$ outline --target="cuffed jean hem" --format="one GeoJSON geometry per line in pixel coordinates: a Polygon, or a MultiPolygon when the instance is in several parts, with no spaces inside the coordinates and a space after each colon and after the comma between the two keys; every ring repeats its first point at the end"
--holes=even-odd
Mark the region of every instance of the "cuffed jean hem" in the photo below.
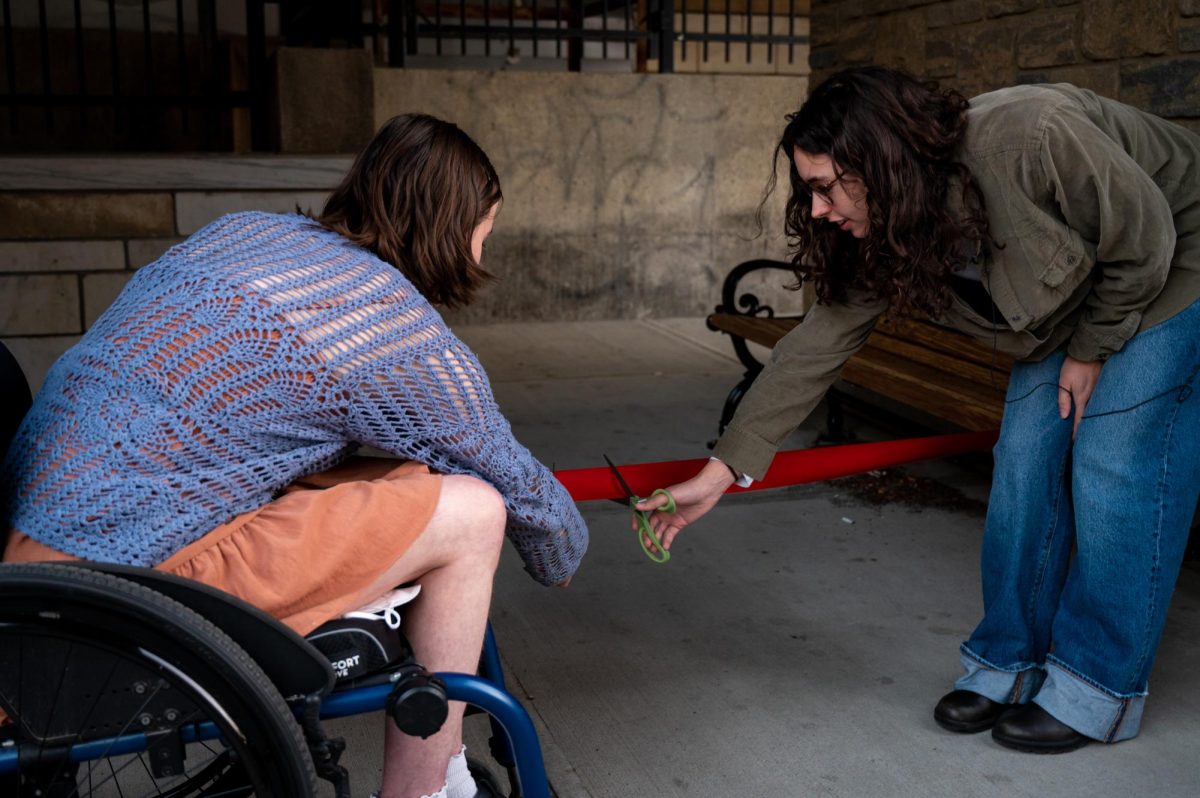
{"type": "Polygon", "coordinates": [[[1040,688],[1046,675],[1043,667],[1030,663],[1022,663],[1015,667],[1003,668],[990,663],[972,652],[964,643],[960,649],[960,661],[966,673],[955,682],[955,688],[974,692],[998,703],[1015,704],[1026,704],[1040,688]]]}
{"type": "Polygon", "coordinates": [[[1103,742],[1110,743],[1133,738],[1139,733],[1146,693],[1121,696],[1110,693],[1093,684],[1051,656],[1046,663],[1047,676],[1044,684],[1033,700],[1056,719],[1084,735],[1103,742]]]}

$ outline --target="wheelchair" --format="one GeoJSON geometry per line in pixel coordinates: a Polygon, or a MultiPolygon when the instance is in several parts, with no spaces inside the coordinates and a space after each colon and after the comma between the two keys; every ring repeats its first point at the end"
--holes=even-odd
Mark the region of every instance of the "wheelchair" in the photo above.
{"type": "MultiPolygon", "coordinates": [[[[371,622],[332,621],[304,639],[263,611],[209,586],[147,568],[92,562],[0,564],[0,796],[50,798],[82,796],[262,796],[288,798],[317,795],[319,778],[331,782],[337,798],[350,798],[350,776],[339,763],[345,741],[327,736],[322,721],[383,710],[404,733],[426,737],[440,729],[452,699],[491,716],[491,757],[507,771],[510,798],[551,798],[538,738],[529,715],[506,690],[494,635],[489,624],[478,674],[430,673],[418,663],[400,630],[366,628],[371,622]]],[[[0,344],[0,385],[8,386],[0,416],[0,454],[28,405],[28,387],[10,355],[0,344]]]]}

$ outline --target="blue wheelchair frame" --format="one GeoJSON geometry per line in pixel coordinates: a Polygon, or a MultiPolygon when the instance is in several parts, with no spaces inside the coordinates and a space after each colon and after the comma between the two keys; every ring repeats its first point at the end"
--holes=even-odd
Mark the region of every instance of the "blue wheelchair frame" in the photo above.
{"type": "MultiPolygon", "coordinates": [[[[479,676],[460,673],[439,673],[435,675],[445,682],[448,699],[464,702],[490,715],[493,732],[492,757],[508,770],[513,788],[512,798],[551,798],[538,736],[528,713],[506,690],[494,633],[489,622],[486,632],[479,676]]],[[[386,684],[335,691],[322,698],[319,715],[322,720],[346,717],[383,710],[392,686],[386,684]]],[[[74,745],[70,751],[70,761],[80,763],[109,756],[146,752],[148,745],[146,734],[136,733],[74,745]]],[[[212,722],[203,722],[190,727],[183,737],[185,743],[217,739],[220,733],[212,722]]],[[[0,775],[18,772],[18,752],[0,749],[0,775]]]]}
{"type": "MultiPolygon", "coordinates": [[[[506,691],[501,662],[490,621],[486,629],[479,676],[459,673],[436,673],[445,684],[448,699],[464,702],[485,712],[490,716],[492,728],[491,753],[493,759],[507,770],[512,791],[511,798],[551,798],[539,741],[528,712],[506,691]]],[[[0,385],[6,389],[0,393],[0,456],[4,453],[10,438],[30,404],[31,394],[19,365],[6,348],[0,343],[0,385]]],[[[334,690],[321,698],[319,718],[325,720],[384,710],[391,684],[334,690]]],[[[80,763],[109,756],[145,752],[149,748],[146,734],[135,733],[73,745],[70,750],[70,761],[80,763]]],[[[183,742],[188,743],[219,738],[216,725],[206,722],[190,726],[183,742]]],[[[19,752],[0,745],[0,776],[18,772],[19,752]]],[[[299,719],[303,708],[293,707],[299,719]]]]}

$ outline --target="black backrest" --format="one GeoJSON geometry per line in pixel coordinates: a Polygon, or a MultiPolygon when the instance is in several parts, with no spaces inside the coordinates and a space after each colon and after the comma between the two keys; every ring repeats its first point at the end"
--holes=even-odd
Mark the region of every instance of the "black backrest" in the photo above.
{"type": "Polygon", "coordinates": [[[31,394],[28,383],[20,366],[9,350],[0,342],[0,460],[2,460],[10,442],[31,404],[31,394]]]}

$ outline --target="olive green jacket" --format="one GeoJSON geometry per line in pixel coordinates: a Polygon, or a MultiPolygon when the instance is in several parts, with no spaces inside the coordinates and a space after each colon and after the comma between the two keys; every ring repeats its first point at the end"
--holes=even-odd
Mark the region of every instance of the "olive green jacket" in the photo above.
{"type": "MultiPolygon", "coordinates": [[[[992,243],[981,250],[979,260],[984,286],[1003,318],[984,319],[957,297],[939,323],[988,342],[1019,359],[1038,360],[1065,346],[1070,356],[1087,361],[1103,360],[1120,349],[1134,334],[1166,320],[1200,298],[1200,137],[1177,125],[1068,84],[1012,87],[972,99],[967,132],[958,158],[969,167],[983,196],[992,243]]],[[[714,455],[740,471],[761,479],[782,440],[806,418],[836,378],[845,362],[863,345],[886,304],[855,295],[845,303],[813,306],[802,323],[776,345],[769,363],[742,400],[732,422],[715,447],[714,455]]]]}

